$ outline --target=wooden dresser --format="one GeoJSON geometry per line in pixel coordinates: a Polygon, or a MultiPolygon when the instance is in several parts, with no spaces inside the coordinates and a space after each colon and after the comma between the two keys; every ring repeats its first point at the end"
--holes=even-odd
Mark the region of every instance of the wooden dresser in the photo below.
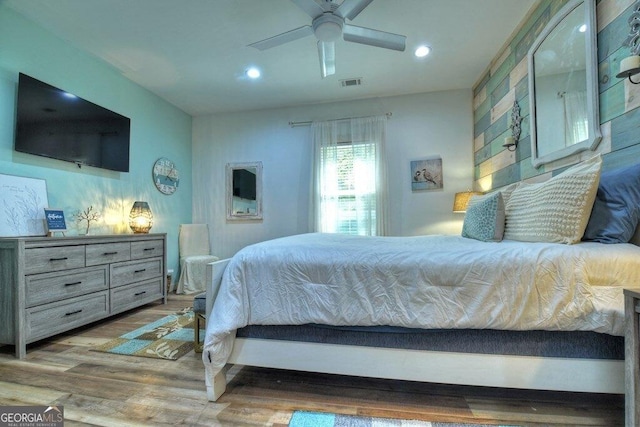
{"type": "Polygon", "coordinates": [[[626,325],[625,332],[625,412],[625,426],[640,426],[640,288],[636,289],[624,289],[625,303],[625,321],[626,325]]]}
{"type": "Polygon", "coordinates": [[[26,345],[51,336],[159,299],[166,303],[166,234],[130,234],[105,236],[0,238],[0,344],[14,344],[16,357],[24,358],[26,354],[26,345]]]}

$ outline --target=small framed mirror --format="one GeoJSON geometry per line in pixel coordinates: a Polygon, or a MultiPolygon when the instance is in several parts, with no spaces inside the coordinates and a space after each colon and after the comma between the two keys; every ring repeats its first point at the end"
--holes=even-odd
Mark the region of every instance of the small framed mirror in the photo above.
{"type": "Polygon", "coordinates": [[[585,150],[594,150],[601,139],[599,116],[599,104],[597,74],[595,0],[571,0],[554,16],[536,39],[528,52],[529,73],[528,77],[531,117],[530,122],[531,126],[532,162],[535,167],[566,157],[585,150]]]}
{"type": "Polygon", "coordinates": [[[263,218],[262,209],[262,162],[252,162],[250,163],[231,163],[226,165],[226,194],[227,220],[260,220],[263,218]]]}

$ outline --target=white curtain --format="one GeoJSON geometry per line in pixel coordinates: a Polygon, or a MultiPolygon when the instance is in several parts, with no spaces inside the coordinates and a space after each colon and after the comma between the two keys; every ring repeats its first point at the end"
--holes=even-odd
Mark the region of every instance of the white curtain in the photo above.
{"type": "Polygon", "coordinates": [[[587,98],[586,91],[576,91],[574,92],[568,92],[564,94],[565,126],[565,146],[576,144],[588,138],[588,119],[587,98]]]}
{"type": "Polygon", "coordinates": [[[311,127],[314,151],[313,162],[313,187],[312,208],[314,231],[333,233],[342,233],[366,235],[385,235],[387,231],[387,200],[385,151],[386,115],[335,121],[313,122],[311,127]]]}

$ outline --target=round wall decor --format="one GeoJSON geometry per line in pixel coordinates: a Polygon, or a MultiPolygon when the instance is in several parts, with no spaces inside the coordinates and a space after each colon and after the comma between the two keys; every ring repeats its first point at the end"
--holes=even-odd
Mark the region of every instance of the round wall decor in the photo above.
{"type": "Polygon", "coordinates": [[[164,194],[171,195],[177,190],[179,182],[179,174],[178,170],[173,162],[167,158],[163,157],[157,160],[154,164],[152,174],[154,183],[157,189],[164,194]]]}

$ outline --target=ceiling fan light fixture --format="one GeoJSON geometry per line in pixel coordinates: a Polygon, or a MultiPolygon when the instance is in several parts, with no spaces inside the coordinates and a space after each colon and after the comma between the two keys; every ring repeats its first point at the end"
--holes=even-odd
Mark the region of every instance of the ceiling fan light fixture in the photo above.
{"type": "Polygon", "coordinates": [[[339,39],[342,35],[344,20],[330,13],[326,13],[314,19],[312,23],[314,34],[319,41],[328,42],[333,42],[339,39]]]}

